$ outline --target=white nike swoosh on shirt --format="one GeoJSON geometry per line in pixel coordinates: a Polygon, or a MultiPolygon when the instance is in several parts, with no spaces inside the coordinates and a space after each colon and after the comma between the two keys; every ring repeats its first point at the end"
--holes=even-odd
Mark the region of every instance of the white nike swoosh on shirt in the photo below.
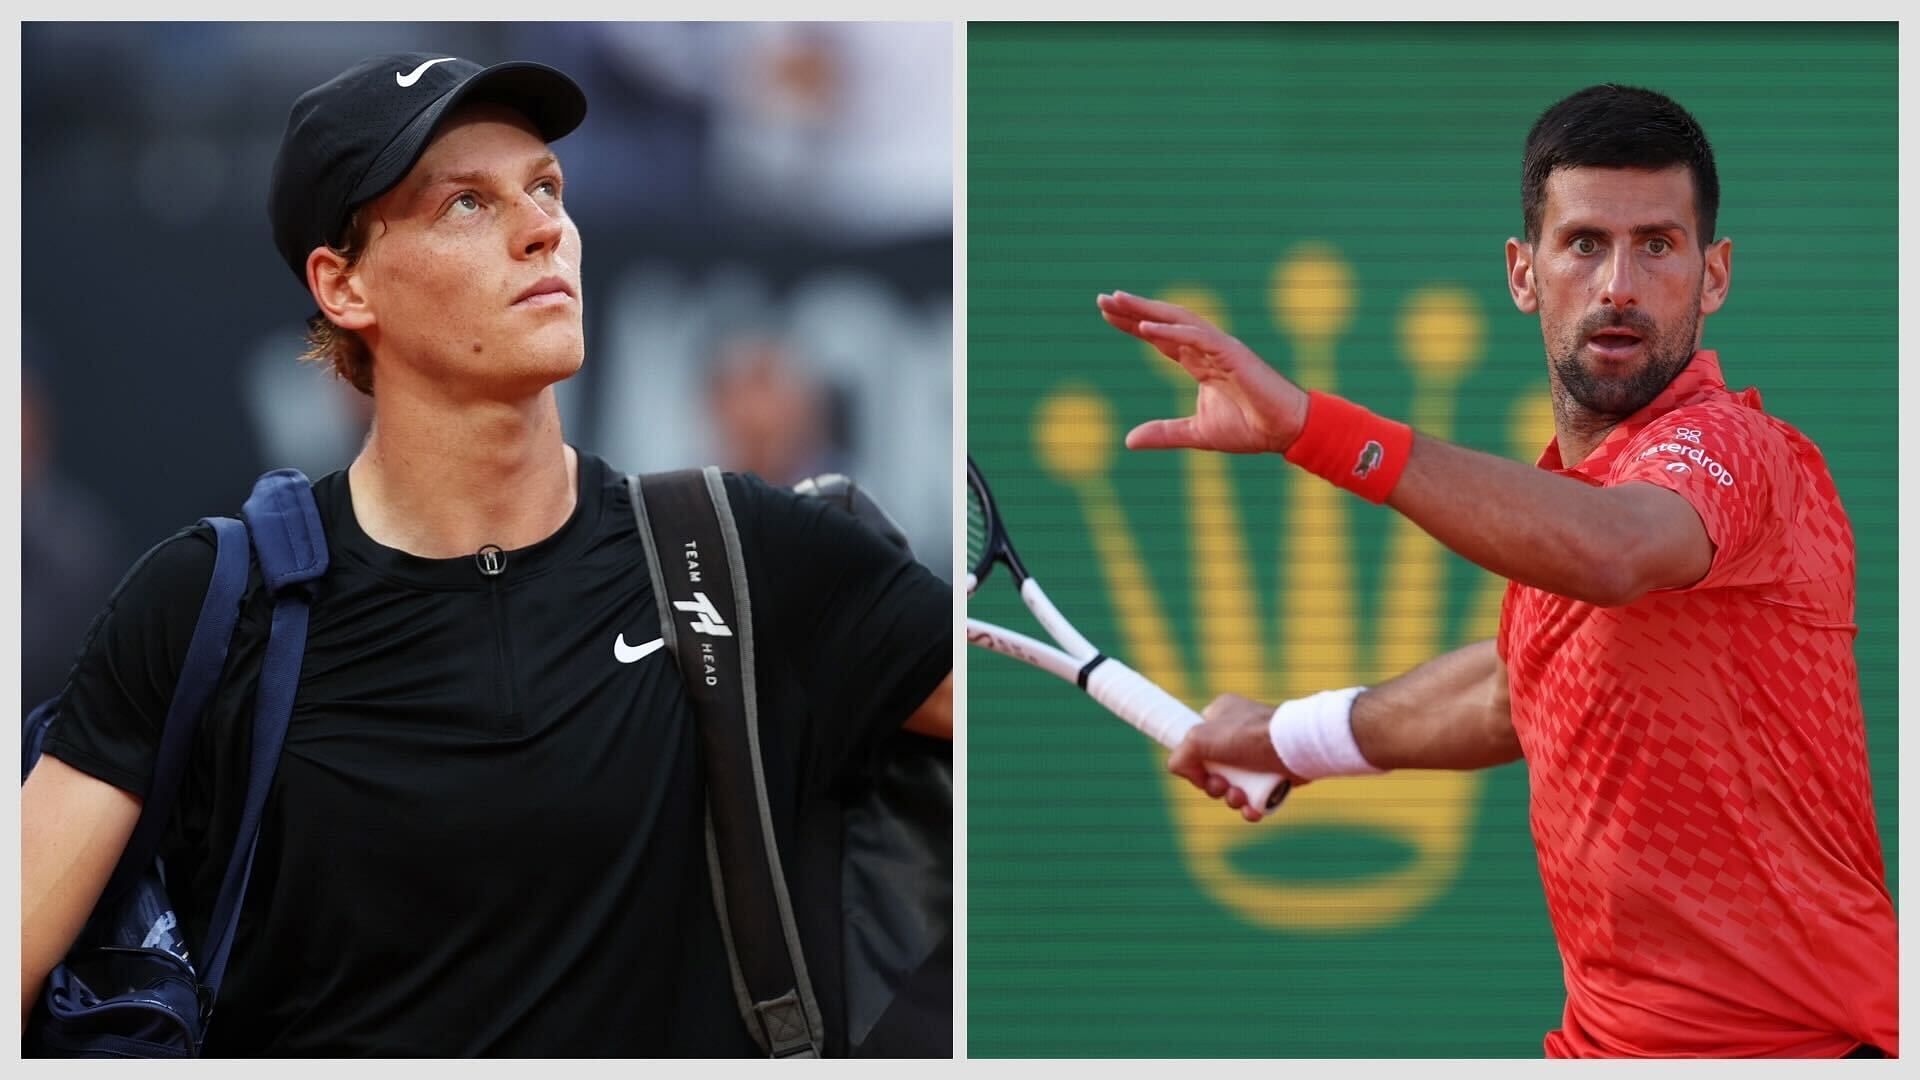
{"type": "Polygon", "coordinates": [[[663,639],[658,638],[637,646],[626,645],[623,632],[615,638],[614,651],[616,659],[623,664],[630,664],[638,661],[663,647],[663,639]]]}
{"type": "Polygon", "coordinates": [[[448,57],[426,61],[408,74],[402,75],[396,71],[395,76],[397,84],[403,88],[410,87],[415,84],[426,70],[433,65],[456,59],[452,57],[448,57]]]}

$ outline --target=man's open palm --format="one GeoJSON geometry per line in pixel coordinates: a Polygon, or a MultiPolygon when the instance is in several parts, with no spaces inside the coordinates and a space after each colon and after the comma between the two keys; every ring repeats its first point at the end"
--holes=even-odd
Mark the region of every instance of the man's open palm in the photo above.
{"type": "Polygon", "coordinates": [[[1177,305],[1115,291],[1096,298],[1102,315],[1111,325],[1154,346],[1163,355],[1179,364],[1199,385],[1194,415],[1181,418],[1152,420],[1135,427],[1125,438],[1129,449],[1192,448],[1234,453],[1285,452],[1305,424],[1308,395],[1265,363],[1246,346],[1205,319],[1177,305]]]}

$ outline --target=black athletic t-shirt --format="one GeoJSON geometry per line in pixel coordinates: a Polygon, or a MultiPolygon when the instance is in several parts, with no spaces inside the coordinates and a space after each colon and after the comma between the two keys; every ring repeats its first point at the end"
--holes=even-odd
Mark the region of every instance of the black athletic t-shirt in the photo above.
{"type": "MultiPolygon", "coordinates": [[[[299,690],[207,1052],[220,1055],[363,1055],[695,1056],[758,1053],[736,1010],[706,874],[698,732],[671,655],[661,649],[627,664],[615,652],[660,637],[656,605],[622,476],[581,452],[578,508],[556,535],[507,555],[503,574],[485,577],[472,557],[430,561],[375,544],[357,524],[344,471],[315,484],[332,560],[316,594],[299,690]]],[[[733,474],[726,479],[750,575],[765,768],[783,848],[797,831],[830,831],[834,788],[854,776],[950,669],[951,592],[940,580],[836,507],[733,474]]],[[[212,568],[212,531],[199,525],[160,543],[128,573],[82,650],[45,752],[134,794],[144,793],[167,707],[212,568]]],[[[244,797],[252,708],[270,611],[255,570],[221,687],[204,719],[164,853],[191,941],[202,941],[244,797]]],[[[810,901],[801,927],[815,984],[831,987],[840,976],[837,912],[810,901]]],[[[814,900],[837,896],[837,867],[788,858],[789,887],[814,900]]]]}

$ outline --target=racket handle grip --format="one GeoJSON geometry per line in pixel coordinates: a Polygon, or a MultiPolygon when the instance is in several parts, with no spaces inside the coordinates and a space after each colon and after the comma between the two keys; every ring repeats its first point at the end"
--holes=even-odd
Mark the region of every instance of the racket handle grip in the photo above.
{"type": "Polygon", "coordinates": [[[1255,772],[1237,767],[1218,765],[1212,762],[1204,762],[1207,771],[1226,779],[1232,786],[1237,787],[1245,794],[1249,805],[1259,807],[1268,812],[1277,808],[1290,792],[1291,783],[1280,776],[1255,772]]]}
{"type": "MultiPolygon", "coordinates": [[[[1115,714],[1168,749],[1176,749],[1191,730],[1202,722],[1200,715],[1128,666],[1109,656],[1088,673],[1085,688],[1089,695],[1115,714]]],[[[1291,786],[1279,776],[1206,762],[1206,769],[1243,791],[1251,805],[1272,809],[1284,799],[1291,786]]]]}

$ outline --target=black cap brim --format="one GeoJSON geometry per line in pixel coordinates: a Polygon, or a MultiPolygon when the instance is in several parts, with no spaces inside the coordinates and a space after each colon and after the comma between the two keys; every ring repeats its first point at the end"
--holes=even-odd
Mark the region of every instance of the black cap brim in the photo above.
{"type": "Polygon", "coordinates": [[[527,117],[544,140],[551,143],[576,129],[585,117],[587,105],[584,93],[567,75],[550,66],[529,62],[508,62],[482,69],[428,105],[378,154],[349,197],[342,214],[386,192],[401,181],[418,161],[444,117],[460,105],[472,102],[495,102],[515,109],[527,117]]]}

